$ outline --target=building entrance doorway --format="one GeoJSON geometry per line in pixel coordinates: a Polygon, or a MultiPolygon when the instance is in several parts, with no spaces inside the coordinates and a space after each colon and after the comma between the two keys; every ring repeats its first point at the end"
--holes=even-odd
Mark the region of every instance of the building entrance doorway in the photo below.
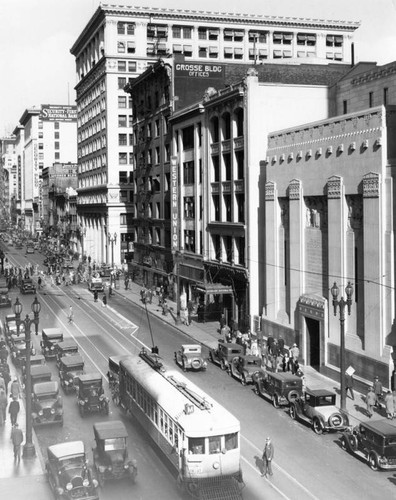
{"type": "Polygon", "coordinates": [[[315,369],[319,371],[320,369],[320,321],[305,316],[306,332],[307,361],[307,364],[311,366],[315,369]]]}

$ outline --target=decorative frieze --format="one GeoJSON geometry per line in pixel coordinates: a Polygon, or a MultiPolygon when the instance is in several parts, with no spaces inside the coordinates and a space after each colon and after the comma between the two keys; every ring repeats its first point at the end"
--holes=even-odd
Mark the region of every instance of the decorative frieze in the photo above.
{"type": "Polygon", "coordinates": [[[327,198],[330,199],[337,199],[341,198],[342,177],[338,176],[333,176],[328,179],[327,184],[327,198]]]}
{"type": "Polygon", "coordinates": [[[363,197],[366,198],[378,198],[379,196],[379,186],[380,178],[379,174],[372,172],[370,172],[363,177],[363,197]]]}
{"type": "Polygon", "coordinates": [[[295,179],[290,182],[288,189],[288,195],[290,200],[300,200],[301,196],[301,181],[297,179],[295,179]]]}
{"type": "Polygon", "coordinates": [[[265,185],[265,201],[274,201],[275,197],[275,186],[274,182],[270,181],[267,181],[265,185]]]}

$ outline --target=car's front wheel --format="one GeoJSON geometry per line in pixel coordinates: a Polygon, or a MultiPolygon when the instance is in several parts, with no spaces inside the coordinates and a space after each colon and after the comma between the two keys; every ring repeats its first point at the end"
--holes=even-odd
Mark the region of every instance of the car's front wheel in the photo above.
{"type": "Polygon", "coordinates": [[[279,408],[280,404],[279,406],[279,400],[277,395],[275,393],[272,397],[272,403],[274,407],[275,408],[279,408]]]}
{"type": "Polygon", "coordinates": [[[319,419],[320,418],[316,418],[318,417],[314,418],[312,426],[315,433],[319,435],[323,433],[323,428],[321,423],[319,419]]]}
{"type": "Polygon", "coordinates": [[[222,359],[220,363],[220,366],[223,371],[227,370],[227,366],[224,360],[222,359]]]}
{"type": "Polygon", "coordinates": [[[294,420],[298,419],[297,418],[297,411],[295,405],[291,405],[290,408],[290,417],[294,420]]]}
{"type": "Polygon", "coordinates": [[[342,435],[344,436],[341,436],[340,440],[341,448],[346,451],[348,450],[348,447],[347,440],[346,436],[342,435]]]}
{"type": "Polygon", "coordinates": [[[376,453],[374,452],[370,452],[368,459],[369,464],[370,468],[374,471],[377,471],[378,469],[378,457],[376,453]]]}

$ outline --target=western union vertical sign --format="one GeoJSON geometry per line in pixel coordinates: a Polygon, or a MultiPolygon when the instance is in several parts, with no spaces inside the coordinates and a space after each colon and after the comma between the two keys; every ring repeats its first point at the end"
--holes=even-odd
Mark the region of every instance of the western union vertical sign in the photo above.
{"type": "Polygon", "coordinates": [[[171,230],[172,246],[172,250],[179,250],[179,210],[179,204],[178,181],[178,166],[177,162],[178,158],[176,156],[172,156],[171,159],[171,230]]]}

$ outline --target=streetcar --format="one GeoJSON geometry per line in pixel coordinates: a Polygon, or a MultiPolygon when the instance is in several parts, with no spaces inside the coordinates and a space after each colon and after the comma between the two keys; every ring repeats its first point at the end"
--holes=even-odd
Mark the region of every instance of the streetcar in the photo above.
{"type": "Polygon", "coordinates": [[[130,355],[119,360],[119,405],[135,418],[158,447],[176,474],[178,486],[195,498],[213,499],[212,498],[242,499],[241,490],[244,485],[240,463],[240,423],[232,414],[177,371],[166,369],[157,356],[149,353],[143,349],[139,355],[130,355]]]}

